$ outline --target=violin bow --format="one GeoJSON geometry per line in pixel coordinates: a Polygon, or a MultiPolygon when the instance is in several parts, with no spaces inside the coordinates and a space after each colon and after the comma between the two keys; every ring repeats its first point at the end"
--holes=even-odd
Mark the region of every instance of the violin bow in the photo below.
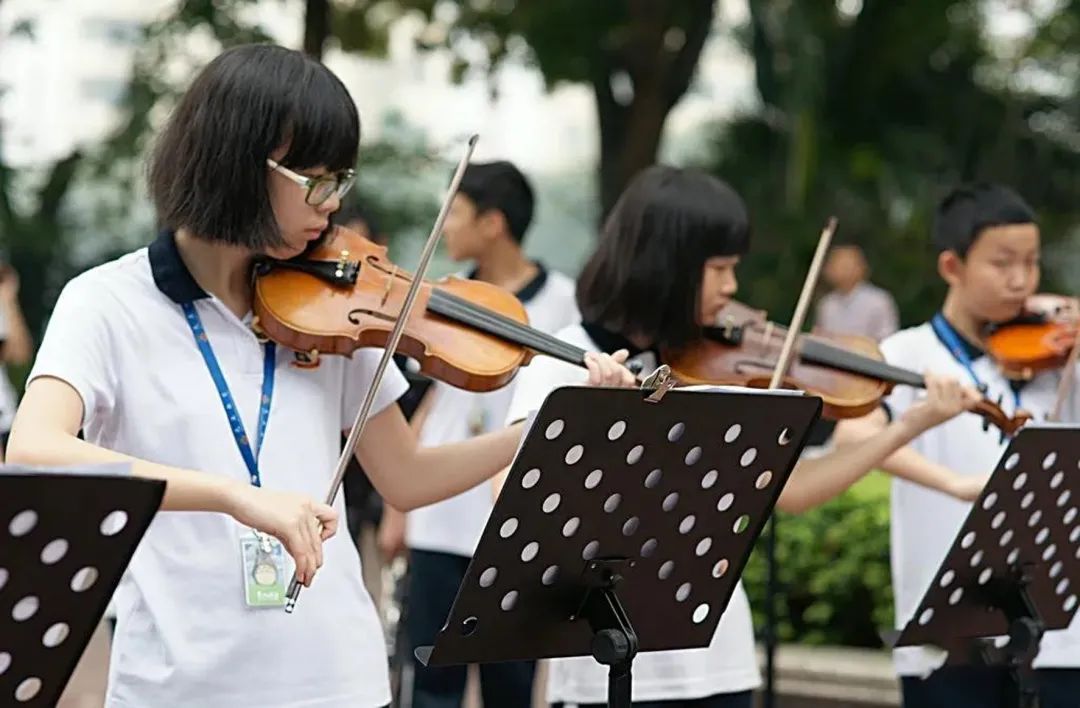
{"type": "MultiPolygon", "coordinates": [[[[808,272],[769,385],[768,390],[778,390],[789,368],[795,351],[796,340],[803,326],[812,296],[813,291],[816,287],[824,260],[837,226],[837,217],[830,217],[821,233],[815,253],[808,272]]],[[[766,669],[765,706],[771,708],[774,701],[774,666],[776,646],[775,634],[776,556],[776,518],[774,513],[767,521],[766,532],[766,569],[767,599],[766,604],[767,626],[765,641],[766,669]]]]}
{"type": "Polygon", "coordinates": [[[1057,392],[1054,406],[1047,420],[1052,422],[1056,422],[1060,420],[1060,416],[1064,403],[1066,397],[1072,388],[1075,377],[1075,371],[1078,358],[1078,353],[1080,353],[1080,330],[1078,330],[1064,368],[1057,392]]]}
{"type": "MultiPolygon", "coordinates": [[[[416,298],[441,235],[453,198],[457,194],[464,172],[468,165],[479,136],[472,134],[454,173],[435,222],[422,252],[404,301],[375,372],[373,380],[348,436],[337,464],[335,475],[325,500],[329,506],[334,503],[350,461],[368,420],[373,405],[388,366],[395,353],[404,329],[412,312],[416,298]]],[[[301,587],[294,571],[289,587],[285,607],[287,613],[293,613],[301,587]]]]}
{"type": "Polygon", "coordinates": [[[837,217],[830,217],[822,231],[811,265],[808,272],[779,356],[768,389],[773,390],[778,389],[789,369],[795,350],[795,342],[803,326],[813,293],[816,287],[824,260],[837,226],[837,217]]]}

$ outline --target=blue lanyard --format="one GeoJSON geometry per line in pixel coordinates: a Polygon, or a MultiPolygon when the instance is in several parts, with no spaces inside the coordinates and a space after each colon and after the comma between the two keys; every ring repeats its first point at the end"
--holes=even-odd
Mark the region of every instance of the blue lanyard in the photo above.
{"type": "Polygon", "coordinates": [[[237,408],[217,359],[213,351],[198,314],[192,303],[182,303],[183,309],[195,340],[216,387],[240,453],[249,471],[251,483],[257,487],[261,486],[261,479],[258,467],[258,458],[269,416],[273,391],[276,359],[276,350],[273,342],[267,342],[264,349],[263,379],[258,420],[258,428],[255,448],[253,452],[237,408]]]}
{"type": "MultiPolygon", "coordinates": [[[[931,321],[931,325],[937,335],[946,345],[955,359],[965,368],[977,388],[985,394],[988,389],[975,373],[972,364],[972,360],[958,334],[953,327],[944,317],[941,313],[936,313],[931,321]]],[[[1014,409],[1020,409],[1020,394],[1018,389],[1012,389],[1014,400],[1014,409]]]]}

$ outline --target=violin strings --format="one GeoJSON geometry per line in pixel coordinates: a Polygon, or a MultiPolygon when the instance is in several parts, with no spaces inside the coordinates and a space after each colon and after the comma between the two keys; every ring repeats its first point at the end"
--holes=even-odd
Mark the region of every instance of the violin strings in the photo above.
{"type": "Polygon", "coordinates": [[[853,373],[865,375],[895,383],[925,388],[925,381],[923,377],[913,372],[865,356],[854,352],[850,352],[811,338],[802,337],[801,356],[807,360],[837,367],[853,373]]]}
{"type": "MultiPolygon", "coordinates": [[[[488,328],[495,334],[526,345],[543,353],[548,353],[575,364],[583,364],[584,352],[575,347],[494,312],[481,308],[461,299],[454,303],[456,310],[469,317],[475,322],[488,328]]],[[[458,300],[451,295],[450,301],[458,300]]]]}
{"type": "Polygon", "coordinates": [[[532,345],[536,342],[527,332],[523,334],[512,331],[505,321],[501,320],[492,313],[486,312],[479,308],[475,308],[455,297],[435,291],[428,308],[435,312],[469,324],[476,326],[487,333],[519,343],[532,345]]]}
{"type": "Polygon", "coordinates": [[[583,350],[507,317],[501,314],[476,305],[449,293],[434,289],[428,307],[434,312],[475,326],[493,335],[527,346],[540,352],[551,355],[579,366],[583,363],[585,351],[583,350]]]}

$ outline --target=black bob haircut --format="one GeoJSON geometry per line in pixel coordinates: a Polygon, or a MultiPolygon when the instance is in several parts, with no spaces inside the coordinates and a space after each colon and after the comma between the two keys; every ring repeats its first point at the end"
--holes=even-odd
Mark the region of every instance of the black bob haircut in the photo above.
{"type": "Polygon", "coordinates": [[[654,165],[639,173],[619,198],[605,222],[598,247],[578,278],[577,301],[584,321],[597,324],[622,335],[644,337],[656,346],[679,347],[700,336],[701,328],[697,320],[704,263],[711,257],[741,255],[748,250],[751,229],[747,209],[741,197],[727,183],[697,170],[654,165]]]}
{"type": "Polygon", "coordinates": [[[274,150],[287,145],[288,151],[278,163],[295,171],[325,166],[332,173],[356,166],[361,125],[356,105],[342,82],[323,65],[297,51],[268,44],[238,46],[221,53],[200,72],[177,105],[155,147],[149,168],[149,188],[161,227],[186,228],[200,237],[260,251],[283,244],[266,188],[271,171],[266,162],[274,150]]]}
{"type": "Polygon", "coordinates": [[[533,217],[534,207],[534,192],[528,180],[516,166],[507,161],[468,164],[462,178],[458,191],[474,203],[478,216],[493,209],[503,214],[511,235],[517,243],[521,243],[533,217]]]}
{"type": "Polygon", "coordinates": [[[1034,211],[1018,193],[1003,185],[984,183],[974,183],[953,188],[941,201],[935,213],[932,234],[933,244],[938,252],[952,251],[964,258],[983,230],[997,226],[1037,223],[1034,211]]]}

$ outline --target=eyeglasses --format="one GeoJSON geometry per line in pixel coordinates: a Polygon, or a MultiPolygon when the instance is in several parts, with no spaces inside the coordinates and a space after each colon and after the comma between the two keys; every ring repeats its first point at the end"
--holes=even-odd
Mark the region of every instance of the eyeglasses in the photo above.
{"type": "Polygon", "coordinates": [[[344,196],[352,186],[356,177],[356,170],[348,169],[337,173],[315,177],[308,177],[297,173],[281,165],[272,159],[267,158],[267,164],[273,170],[278,172],[298,185],[306,189],[305,202],[310,205],[317,206],[322,204],[335,194],[340,198],[344,196]]]}

